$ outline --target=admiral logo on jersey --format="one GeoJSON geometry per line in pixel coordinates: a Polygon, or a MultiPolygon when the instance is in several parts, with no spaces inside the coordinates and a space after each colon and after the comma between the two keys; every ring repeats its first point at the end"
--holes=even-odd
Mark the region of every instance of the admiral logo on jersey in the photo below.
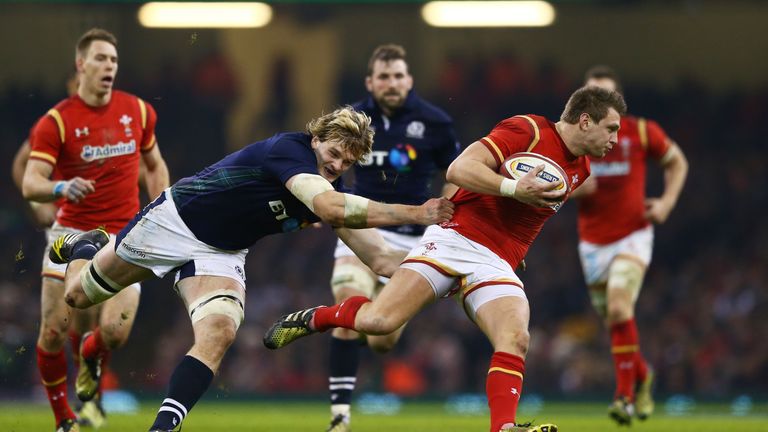
{"type": "Polygon", "coordinates": [[[96,146],[86,145],[82,147],[81,158],[85,161],[90,162],[96,160],[131,154],[135,153],[136,149],[136,141],[133,139],[128,142],[129,143],[119,142],[113,145],[107,144],[103,146],[96,146]]]}

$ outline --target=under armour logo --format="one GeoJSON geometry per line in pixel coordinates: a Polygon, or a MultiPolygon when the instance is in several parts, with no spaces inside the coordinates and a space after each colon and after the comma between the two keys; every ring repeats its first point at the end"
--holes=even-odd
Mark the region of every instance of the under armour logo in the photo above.
{"type": "Polygon", "coordinates": [[[81,135],[85,136],[87,136],[89,135],[89,131],[88,127],[84,127],[83,129],[75,128],[76,139],[77,137],[78,139],[81,135]]]}
{"type": "Polygon", "coordinates": [[[519,396],[519,393],[517,389],[516,388],[512,388],[511,391],[512,394],[515,395],[519,396]]]}
{"type": "Polygon", "coordinates": [[[574,185],[579,182],[579,178],[578,174],[574,174],[572,177],[571,182],[572,185],[574,185]]]}

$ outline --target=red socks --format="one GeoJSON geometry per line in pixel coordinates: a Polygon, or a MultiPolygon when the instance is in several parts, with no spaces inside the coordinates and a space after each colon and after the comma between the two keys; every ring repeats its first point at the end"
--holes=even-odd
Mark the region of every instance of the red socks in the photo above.
{"type": "Polygon", "coordinates": [[[57,425],[66,418],[75,418],[75,414],[71,409],[68,403],[67,396],[67,364],[63,349],[57,353],[49,353],[44,351],[38,346],[36,347],[38,368],[52,409],[54,413],[57,425]]]}
{"type": "Polygon", "coordinates": [[[491,420],[491,432],[499,432],[504,424],[515,422],[516,411],[521,395],[525,362],[523,358],[509,353],[501,352],[495,352],[492,357],[487,377],[486,388],[491,420]]]}
{"type": "Polygon", "coordinates": [[[316,309],[313,317],[312,324],[315,330],[322,332],[331,328],[340,327],[355,330],[354,324],[357,313],[362,305],[371,301],[371,300],[363,296],[354,296],[347,299],[341,303],[330,307],[321,306],[316,309]]]}
{"type": "Polygon", "coordinates": [[[82,355],[87,359],[92,359],[98,357],[103,357],[108,351],[107,347],[104,344],[101,335],[99,326],[83,341],[82,351],[82,355]]]}
{"type": "Polygon", "coordinates": [[[611,341],[611,349],[614,362],[616,377],[616,389],[615,398],[623,396],[629,399],[630,403],[634,401],[635,393],[635,385],[637,381],[642,381],[647,376],[647,366],[639,351],[639,340],[637,328],[634,318],[621,323],[613,324],[610,329],[611,341]]]}

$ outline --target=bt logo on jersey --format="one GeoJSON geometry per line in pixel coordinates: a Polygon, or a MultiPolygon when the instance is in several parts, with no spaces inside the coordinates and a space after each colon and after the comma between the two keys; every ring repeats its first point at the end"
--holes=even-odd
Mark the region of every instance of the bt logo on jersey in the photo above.
{"type": "Polygon", "coordinates": [[[409,144],[398,144],[389,151],[373,151],[366,156],[364,160],[360,164],[363,166],[383,166],[387,160],[393,168],[399,172],[408,172],[412,170],[411,162],[417,159],[418,154],[415,148],[409,144]]]}

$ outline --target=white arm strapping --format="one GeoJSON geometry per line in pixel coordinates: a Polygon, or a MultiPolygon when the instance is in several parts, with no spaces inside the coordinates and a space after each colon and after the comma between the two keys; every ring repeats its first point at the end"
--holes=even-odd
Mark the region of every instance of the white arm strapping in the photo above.
{"type": "Polygon", "coordinates": [[[344,193],[345,203],[344,222],[344,226],[350,228],[363,228],[367,227],[367,219],[369,199],[356,195],[344,193]]]}
{"type": "Polygon", "coordinates": [[[313,200],[315,196],[324,192],[334,190],[333,185],[320,175],[312,174],[302,173],[294,176],[291,186],[290,191],[296,197],[312,211],[314,212],[313,200]]]}
{"type": "Polygon", "coordinates": [[[518,181],[508,178],[504,178],[500,186],[500,194],[505,197],[514,197],[518,181]]]}

